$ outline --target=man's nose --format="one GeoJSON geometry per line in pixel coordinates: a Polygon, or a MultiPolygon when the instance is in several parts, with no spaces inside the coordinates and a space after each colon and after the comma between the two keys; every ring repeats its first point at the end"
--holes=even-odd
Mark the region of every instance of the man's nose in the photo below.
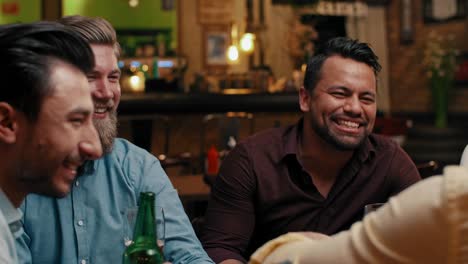
{"type": "Polygon", "coordinates": [[[352,96],[348,98],[345,100],[344,110],[346,113],[350,113],[356,115],[360,115],[362,111],[362,107],[359,98],[352,96]]]}
{"type": "Polygon", "coordinates": [[[94,89],[92,92],[93,96],[94,96],[101,99],[109,99],[113,98],[113,93],[111,87],[111,86],[107,80],[96,80],[94,89]]]}
{"type": "Polygon", "coordinates": [[[79,144],[79,146],[80,154],[83,159],[90,160],[94,160],[100,158],[103,154],[102,146],[97,132],[94,126],[95,125],[90,124],[89,129],[86,130],[84,134],[85,134],[83,139],[79,144]]]}

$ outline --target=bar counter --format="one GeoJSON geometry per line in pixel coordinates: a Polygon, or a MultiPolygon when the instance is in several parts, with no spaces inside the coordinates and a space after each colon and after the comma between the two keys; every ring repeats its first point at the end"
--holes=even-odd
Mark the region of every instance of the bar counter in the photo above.
{"type": "Polygon", "coordinates": [[[235,112],[299,112],[298,93],[262,93],[240,94],[195,93],[145,93],[143,94],[122,94],[121,101],[119,107],[119,116],[142,116],[154,114],[187,113],[212,113],[235,112]]]}

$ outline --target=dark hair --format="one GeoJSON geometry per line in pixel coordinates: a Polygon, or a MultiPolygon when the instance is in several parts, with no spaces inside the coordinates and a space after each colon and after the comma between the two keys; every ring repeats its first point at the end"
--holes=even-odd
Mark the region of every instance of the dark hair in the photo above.
{"type": "Polygon", "coordinates": [[[117,39],[116,31],[108,21],[103,18],[99,17],[89,17],[77,15],[71,16],[66,16],[59,19],[58,22],[70,28],[76,32],[90,44],[96,44],[109,45],[113,47],[116,57],[119,58],[120,57],[121,49],[117,39]]]}
{"type": "Polygon", "coordinates": [[[367,43],[363,43],[346,37],[338,37],[329,40],[321,47],[317,50],[315,54],[308,63],[303,83],[305,90],[311,91],[314,89],[320,78],[321,71],[324,61],[331,56],[337,55],[345,58],[349,58],[366,64],[372,68],[376,76],[381,71],[381,66],[378,61],[378,58],[367,43]]]}
{"type": "Polygon", "coordinates": [[[32,121],[36,121],[44,98],[54,92],[53,88],[50,83],[50,71],[55,61],[60,60],[74,66],[80,70],[85,74],[90,73],[94,66],[94,56],[89,44],[78,35],[57,22],[34,22],[36,23],[18,24],[12,24],[0,26],[0,78],[3,87],[0,90],[0,100],[8,103],[18,110],[22,112],[32,121]]]}

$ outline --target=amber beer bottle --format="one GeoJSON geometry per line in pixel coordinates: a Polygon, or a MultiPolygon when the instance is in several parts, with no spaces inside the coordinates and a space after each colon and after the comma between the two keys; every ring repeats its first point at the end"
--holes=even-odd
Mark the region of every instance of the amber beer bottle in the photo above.
{"type": "Polygon", "coordinates": [[[140,200],[134,232],[133,239],[134,242],[127,247],[123,255],[123,264],[162,264],[164,260],[163,255],[160,249],[157,245],[157,241],[155,219],[155,194],[152,192],[142,192],[140,195],[140,200]]]}

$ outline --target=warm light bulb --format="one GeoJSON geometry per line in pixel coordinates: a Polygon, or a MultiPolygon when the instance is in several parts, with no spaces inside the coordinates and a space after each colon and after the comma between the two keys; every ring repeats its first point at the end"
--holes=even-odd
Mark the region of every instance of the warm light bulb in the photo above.
{"type": "Polygon", "coordinates": [[[227,52],[227,56],[230,61],[234,61],[233,62],[238,60],[239,58],[239,53],[237,47],[235,45],[231,45],[231,47],[230,45],[227,52]]]}
{"type": "Polygon", "coordinates": [[[247,53],[250,53],[254,51],[254,45],[255,35],[251,33],[244,33],[240,41],[240,44],[241,50],[247,53]]]}
{"type": "Polygon", "coordinates": [[[137,72],[129,78],[128,83],[129,81],[129,87],[132,92],[144,92],[145,88],[145,77],[143,73],[141,72],[137,72]]]}
{"type": "Polygon", "coordinates": [[[129,0],[128,2],[129,6],[133,8],[137,6],[138,6],[139,2],[139,0],[129,0]]]}
{"type": "Polygon", "coordinates": [[[140,84],[140,80],[139,76],[133,75],[135,76],[131,76],[130,81],[131,85],[134,87],[138,86],[139,82],[140,84]]]}

